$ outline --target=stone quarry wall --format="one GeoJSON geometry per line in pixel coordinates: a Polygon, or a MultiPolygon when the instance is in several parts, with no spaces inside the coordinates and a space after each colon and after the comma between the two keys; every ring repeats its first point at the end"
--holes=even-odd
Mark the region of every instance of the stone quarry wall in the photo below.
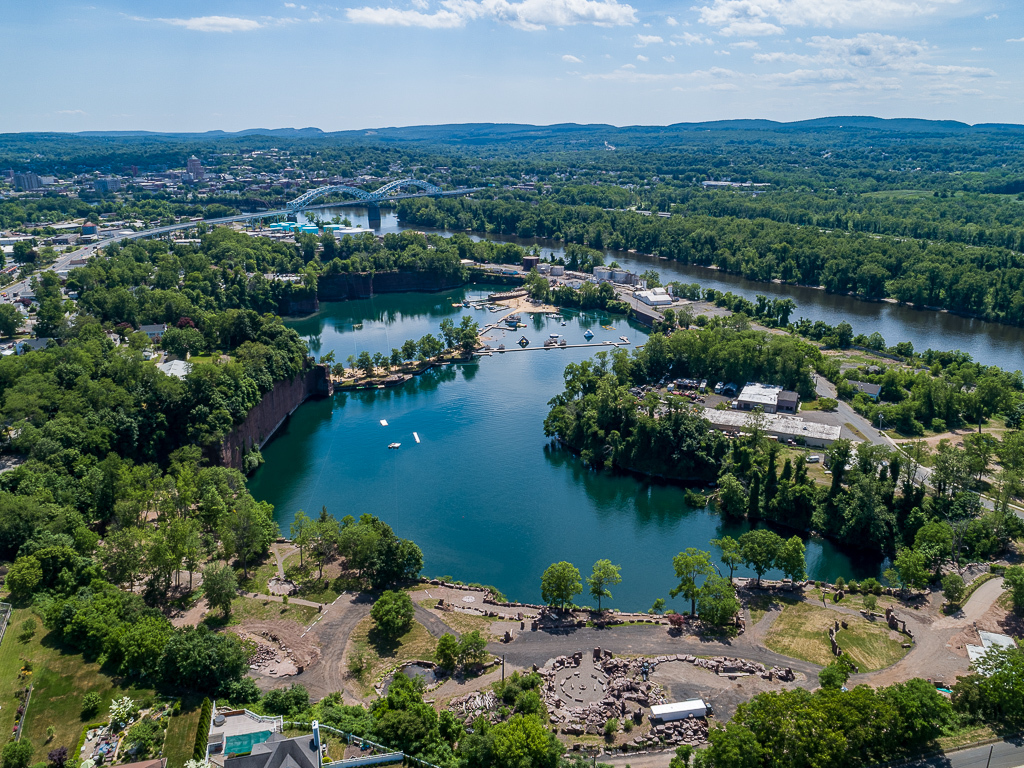
{"type": "Polygon", "coordinates": [[[254,445],[262,448],[291,414],[307,399],[314,396],[330,396],[334,391],[327,366],[317,365],[291,379],[278,382],[273,389],[266,393],[259,404],[249,412],[245,420],[229,433],[221,444],[220,459],[224,466],[241,469],[244,456],[254,445]]]}
{"type": "Polygon", "coordinates": [[[318,301],[340,301],[352,299],[366,298],[374,294],[417,291],[422,292],[435,292],[457,287],[464,283],[460,275],[441,275],[422,272],[397,272],[329,274],[320,276],[318,283],[318,301]]]}

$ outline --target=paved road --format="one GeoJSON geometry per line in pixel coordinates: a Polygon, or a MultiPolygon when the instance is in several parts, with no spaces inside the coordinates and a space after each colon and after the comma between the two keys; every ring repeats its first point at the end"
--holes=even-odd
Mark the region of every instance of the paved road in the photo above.
{"type": "Polygon", "coordinates": [[[906,764],[907,768],[1024,768],[1024,739],[1016,738],[991,745],[957,751],[906,764]],[[991,752],[991,762],[988,761],[991,752]]]}

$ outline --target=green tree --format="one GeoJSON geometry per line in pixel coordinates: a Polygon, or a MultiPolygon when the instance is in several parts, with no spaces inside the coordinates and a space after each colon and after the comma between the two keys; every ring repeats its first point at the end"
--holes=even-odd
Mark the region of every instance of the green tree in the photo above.
{"type": "Polygon", "coordinates": [[[458,655],[459,663],[463,665],[473,665],[482,663],[486,655],[486,640],[478,630],[473,630],[462,635],[459,640],[458,649],[458,655]]]}
{"type": "Polygon", "coordinates": [[[385,590],[374,604],[370,614],[376,625],[377,630],[386,638],[393,639],[405,634],[412,626],[415,612],[415,607],[409,595],[405,592],[385,590]]]}
{"type": "Polygon", "coordinates": [[[272,518],[273,507],[265,502],[256,502],[251,496],[241,498],[233,513],[226,516],[221,529],[221,540],[227,553],[234,555],[241,561],[245,578],[248,578],[248,567],[251,560],[258,555],[266,553],[270,544],[278,535],[278,529],[272,518]]]}
{"type": "Polygon", "coordinates": [[[747,494],[741,482],[732,473],[726,473],[719,480],[719,490],[717,496],[717,506],[725,517],[740,518],[745,514],[747,504],[747,494]]]}
{"type": "Polygon", "coordinates": [[[0,306],[0,336],[5,337],[10,337],[14,335],[23,322],[23,317],[19,311],[11,304],[4,304],[0,306]]]}
{"type": "Polygon", "coordinates": [[[805,544],[798,536],[794,536],[782,543],[775,560],[775,565],[787,576],[795,581],[800,581],[806,578],[805,544]]]}
{"type": "Polygon", "coordinates": [[[965,596],[966,590],[964,579],[959,574],[953,573],[945,575],[942,581],[943,594],[948,603],[952,605],[959,605],[965,596]]]}
{"type": "Polygon", "coordinates": [[[439,638],[435,652],[435,659],[439,667],[449,672],[453,672],[458,663],[459,651],[459,641],[451,633],[445,633],[439,638]]]}
{"type": "Polygon", "coordinates": [[[1003,588],[1010,592],[1012,603],[1015,611],[1020,612],[1024,612],[1024,566],[1017,565],[1008,567],[1005,572],[1003,588]]]}
{"type": "Polygon", "coordinates": [[[709,730],[708,737],[710,745],[707,751],[707,762],[715,768],[764,768],[764,749],[753,732],[745,726],[730,722],[723,727],[719,726],[709,730]]]}
{"type": "Polygon", "coordinates": [[[300,556],[300,567],[303,566],[304,551],[308,548],[311,529],[312,521],[304,511],[300,509],[296,513],[289,530],[292,543],[298,548],[300,556]]]}
{"type": "Polygon", "coordinates": [[[741,555],[746,565],[754,570],[757,575],[757,582],[759,586],[764,573],[776,565],[778,556],[783,544],[782,538],[770,530],[764,529],[755,529],[742,534],[738,541],[741,555]]]}
{"type": "Polygon", "coordinates": [[[181,359],[186,359],[191,355],[201,354],[206,348],[206,341],[201,332],[194,328],[187,327],[185,328],[169,328],[161,337],[160,344],[163,349],[181,359]]]}
{"type": "Polygon", "coordinates": [[[849,678],[852,671],[849,663],[843,658],[839,658],[834,660],[823,668],[818,674],[820,684],[822,688],[832,690],[838,691],[845,685],[849,678]]]}
{"type": "Polygon", "coordinates": [[[234,571],[226,564],[211,563],[203,569],[203,590],[208,603],[213,608],[220,608],[226,617],[230,614],[232,601],[237,597],[238,583],[234,571]]]}
{"type": "Polygon", "coordinates": [[[696,604],[700,591],[699,579],[713,575],[714,571],[709,552],[704,551],[693,548],[688,548],[673,558],[673,566],[679,584],[669,592],[673,598],[681,594],[687,599],[691,601],[691,616],[696,615],[696,604]]]}
{"type": "Polygon", "coordinates": [[[730,623],[742,608],[736,597],[735,589],[731,581],[717,575],[711,575],[705,581],[698,593],[699,613],[701,619],[717,626],[725,626],[730,623]]]}
{"type": "Polygon", "coordinates": [[[11,741],[6,744],[0,754],[2,761],[3,768],[28,768],[34,751],[32,744],[28,739],[17,741],[11,741]]]}
{"type": "Polygon", "coordinates": [[[36,557],[30,555],[17,559],[8,572],[5,583],[12,594],[22,598],[30,596],[43,580],[42,565],[36,557]]]}
{"type": "Polygon", "coordinates": [[[194,693],[216,694],[224,687],[241,679],[248,669],[248,656],[239,638],[232,633],[214,633],[204,625],[176,629],[169,637],[160,663],[163,686],[170,689],[187,690],[194,693]]]}
{"type": "Polygon", "coordinates": [[[602,598],[612,599],[612,595],[608,587],[621,583],[620,567],[612,564],[609,559],[601,559],[594,564],[591,576],[587,580],[590,595],[598,601],[598,609],[600,613],[602,598]]]}
{"type": "Polygon", "coordinates": [[[734,575],[736,568],[744,562],[740,551],[738,542],[732,536],[723,536],[722,538],[716,539],[712,539],[709,543],[713,546],[718,547],[722,553],[721,559],[723,563],[729,570],[729,580],[731,581],[734,575]]]}
{"type": "Polygon", "coordinates": [[[572,603],[575,596],[582,592],[581,574],[578,569],[569,562],[562,561],[553,564],[546,569],[542,575],[541,586],[542,599],[550,606],[557,606],[563,610],[567,605],[572,603]]]}
{"type": "Polygon", "coordinates": [[[327,513],[326,507],[323,507],[320,516],[308,529],[308,543],[310,554],[319,567],[318,579],[323,580],[323,566],[336,555],[339,549],[340,537],[340,530],[338,521],[327,513]]]}
{"type": "Polygon", "coordinates": [[[928,579],[925,555],[908,547],[898,550],[893,567],[903,590],[908,588],[921,589],[927,585],[928,579]]]}

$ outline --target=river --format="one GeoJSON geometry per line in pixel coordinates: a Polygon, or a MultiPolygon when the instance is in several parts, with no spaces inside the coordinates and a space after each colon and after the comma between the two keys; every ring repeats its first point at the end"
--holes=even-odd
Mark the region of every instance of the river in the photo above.
{"type": "MultiPolygon", "coordinates": [[[[623,609],[645,609],[675,586],[671,557],[690,546],[708,549],[710,539],[747,530],[744,526],[726,525],[713,510],[686,508],[681,487],[618,473],[589,471],[571,454],[551,444],[542,431],[548,400],[561,391],[564,366],[600,351],[593,347],[508,353],[428,372],[399,388],[337,395],[303,405],[264,451],[266,463],[248,483],[252,494],[275,505],[275,517],[286,536],[297,509],[316,516],[323,505],[336,517],[374,513],[423,548],[426,574],[495,585],[513,599],[540,601],[540,576],[549,563],[565,560],[575,563],[586,576],[595,560],[605,557],[622,566],[622,581],[606,604],[623,609]],[[390,442],[401,442],[399,450],[387,450],[390,442]]],[[[436,332],[443,317],[459,318],[465,311],[451,304],[488,293],[486,286],[469,286],[442,293],[390,294],[363,300],[323,304],[318,315],[289,322],[319,356],[333,350],[340,361],[362,350],[386,352],[408,339],[436,332]]],[[[626,335],[635,346],[647,337],[643,328],[623,320],[568,312],[567,326],[540,315],[524,318],[528,328],[493,334],[494,342],[511,346],[524,333],[537,346],[551,333],[563,333],[569,343],[582,343],[588,327],[600,341],[626,335]]],[[[854,560],[824,540],[808,541],[808,573],[815,578],[877,576],[879,563],[854,560]]],[[[497,316],[486,311],[470,312],[483,325],[497,316]]],[[[669,606],[683,611],[684,600],[669,600],[669,606]]]]}
{"type": "MultiPolygon", "coordinates": [[[[850,323],[855,333],[869,335],[877,330],[890,346],[902,341],[911,341],[916,351],[959,349],[969,353],[975,361],[1009,370],[1024,370],[1024,329],[946,313],[915,309],[886,302],[867,302],[814,289],[780,284],[767,284],[697,266],[688,266],[654,257],[606,250],[606,263],[615,260],[623,267],[638,273],[653,268],[660,273],[662,281],[698,282],[702,287],[732,292],[752,300],[758,294],[781,298],[792,298],[799,307],[792,318],[805,317],[813,321],[821,320],[834,325],[844,320],[850,323]]],[[[545,256],[563,254],[564,250],[558,243],[541,239],[524,239],[511,236],[487,236],[492,240],[538,246],[545,256]]],[[[346,207],[316,211],[325,220],[336,214],[350,219],[354,225],[369,226],[366,208],[346,207]]],[[[399,223],[394,210],[382,212],[379,234],[423,227],[408,227],[399,223]]]]}

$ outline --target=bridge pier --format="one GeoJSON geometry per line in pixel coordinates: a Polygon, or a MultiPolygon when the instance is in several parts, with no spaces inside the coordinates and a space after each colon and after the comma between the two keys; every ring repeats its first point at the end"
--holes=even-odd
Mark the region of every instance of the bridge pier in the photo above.
{"type": "Polygon", "coordinates": [[[368,228],[375,230],[379,230],[381,226],[381,214],[379,206],[374,203],[367,203],[368,219],[368,228]]]}

